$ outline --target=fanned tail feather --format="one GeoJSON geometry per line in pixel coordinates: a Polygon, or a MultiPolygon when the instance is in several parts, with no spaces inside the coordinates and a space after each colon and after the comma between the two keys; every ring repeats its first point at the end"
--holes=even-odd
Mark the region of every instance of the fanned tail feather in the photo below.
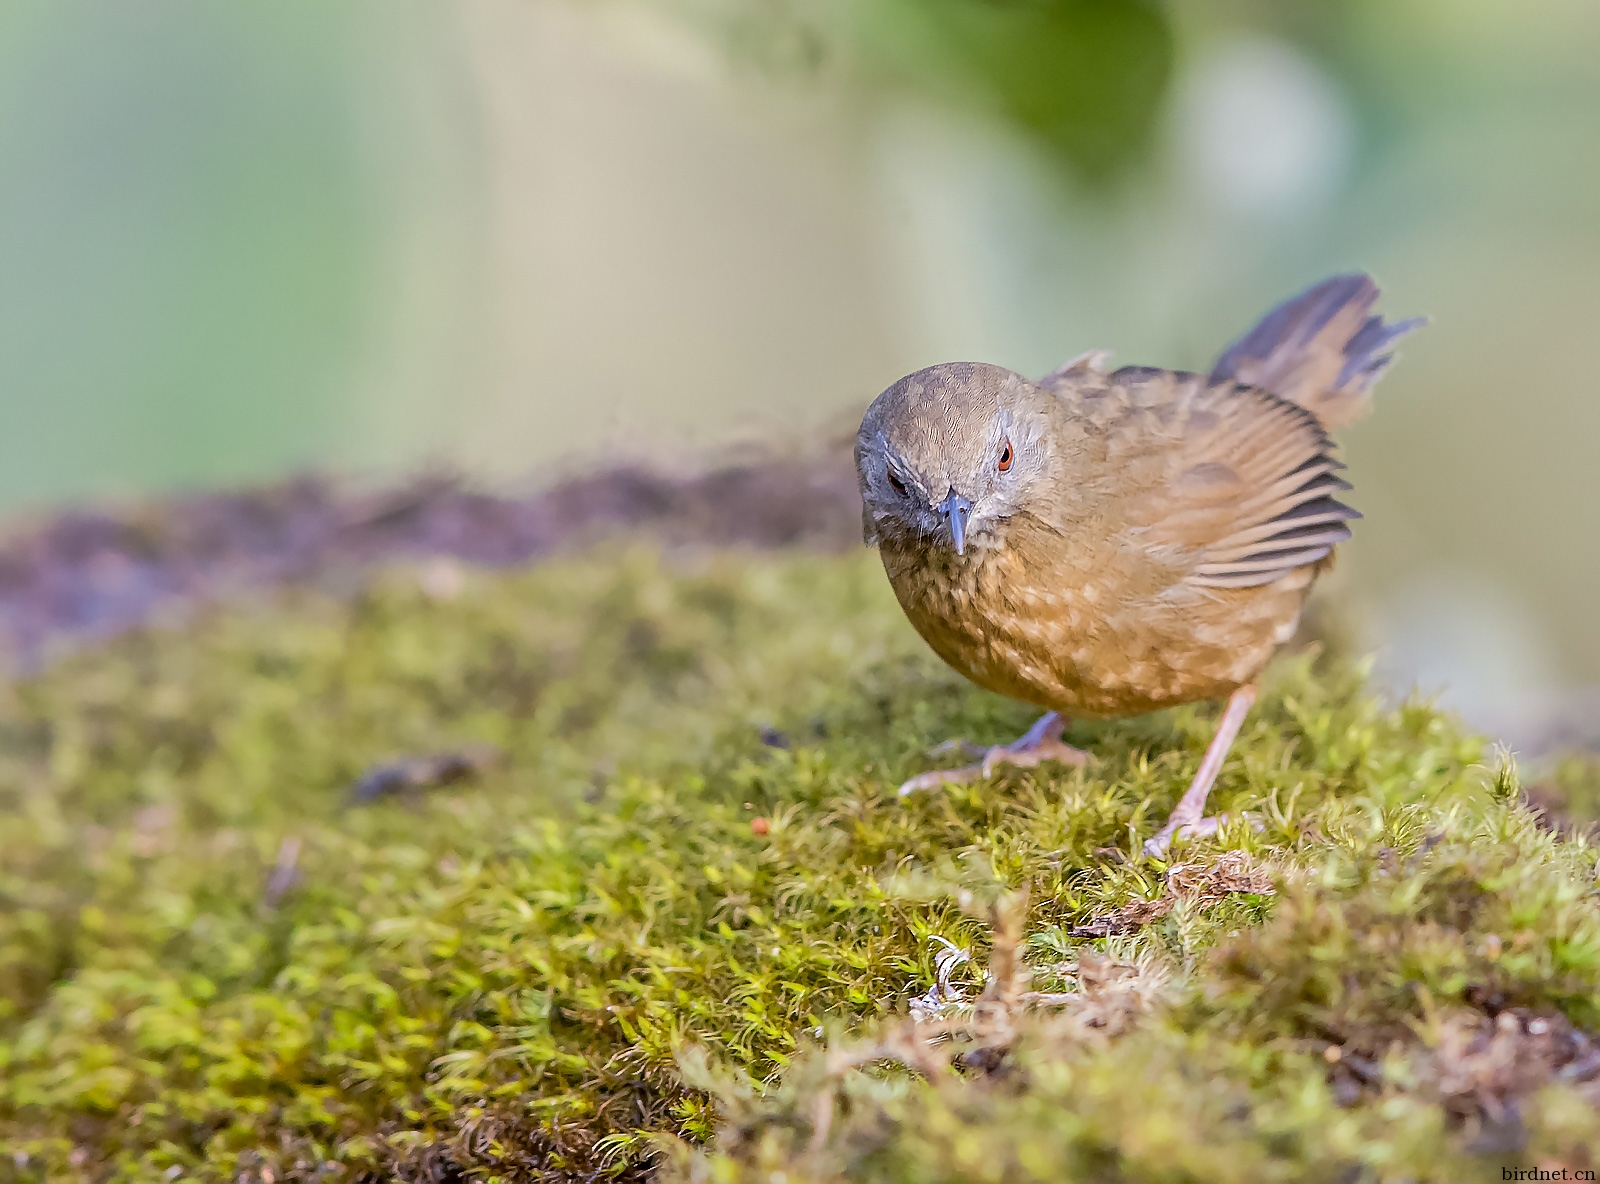
{"type": "Polygon", "coordinates": [[[1339,428],[1360,419],[1370,408],[1372,388],[1393,359],[1392,345],[1427,321],[1421,316],[1390,324],[1372,310],[1380,293],[1371,277],[1358,273],[1331,277],[1277,306],[1220,356],[1211,374],[1212,380],[1229,380],[1264,389],[1310,410],[1327,429],[1339,428]]]}

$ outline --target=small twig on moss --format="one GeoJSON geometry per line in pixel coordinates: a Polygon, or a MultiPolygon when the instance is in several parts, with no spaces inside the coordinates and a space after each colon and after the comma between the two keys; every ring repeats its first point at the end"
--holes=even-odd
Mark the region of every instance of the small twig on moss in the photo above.
{"type": "Polygon", "coordinates": [[[1080,991],[1065,993],[1028,992],[1029,971],[1021,955],[1029,894],[1025,889],[1005,894],[990,907],[991,954],[985,989],[966,1014],[937,1017],[926,1011],[887,1026],[872,1040],[832,1047],[824,1055],[820,1080],[811,1079],[815,1094],[803,1103],[811,1123],[806,1155],[820,1161],[835,1122],[840,1083],[849,1072],[876,1062],[895,1062],[930,1081],[948,1080],[953,1060],[993,1075],[1017,1040],[1023,1018],[1047,1009],[1065,1011],[1059,1018],[1048,1019],[1039,1031],[1066,1042],[1117,1036],[1128,1030],[1160,991],[1165,977],[1143,966],[1126,965],[1086,950],[1078,968],[1080,991]]]}
{"type": "Polygon", "coordinates": [[[1168,914],[1181,900],[1209,905],[1231,894],[1272,895],[1275,889],[1270,870],[1256,864],[1243,851],[1227,851],[1211,864],[1194,862],[1175,864],[1167,872],[1165,894],[1154,900],[1136,900],[1116,910],[1096,917],[1070,931],[1073,937],[1101,937],[1127,934],[1168,914]]]}

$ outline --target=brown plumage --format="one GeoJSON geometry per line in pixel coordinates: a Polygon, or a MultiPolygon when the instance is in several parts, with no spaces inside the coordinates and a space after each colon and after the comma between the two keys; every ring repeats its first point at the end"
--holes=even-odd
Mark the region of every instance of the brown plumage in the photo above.
{"type": "Polygon", "coordinates": [[[1105,371],[1101,355],[1086,355],[1035,382],[997,366],[954,362],[913,373],[882,392],[865,414],[855,447],[867,541],[877,543],[891,584],[910,621],[940,657],[980,686],[1051,710],[1019,744],[990,751],[981,765],[914,778],[902,791],[983,774],[998,761],[1083,760],[1058,740],[1062,715],[1119,716],[1230,696],[1230,707],[1194,785],[1150,849],[1160,850],[1177,830],[1204,833],[1216,824],[1200,817],[1205,795],[1254,695],[1253,683],[1276,649],[1293,634],[1307,593],[1358,515],[1338,499],[1347,488],[1326,429],[1344,426],[1367,411],[1372,386],[1390,361],[1389,346],[1420,321],[1389,325],[1371,312],[1379,292],[1366,275],[1333,277],[1278,307],[1222,355],[1210,376],[1141,367],[1105,371]]]}

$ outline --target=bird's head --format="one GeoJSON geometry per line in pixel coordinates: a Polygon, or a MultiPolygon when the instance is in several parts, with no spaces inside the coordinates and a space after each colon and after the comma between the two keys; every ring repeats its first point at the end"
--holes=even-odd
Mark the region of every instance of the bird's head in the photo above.
{"type": "Polygon", "coordinates": [[[855,445],[865,538],[870,544],[888,540],[946,548],[956,556],[976,555],[999,544],[1005,526],[1025,504],[1030,491],[1040,479],[1048,451],[1045,413],[1051,397],[1018,374],[997,366],[975,363],[949,363],[914,372],[883,391],[866,411],[855,445]]]}

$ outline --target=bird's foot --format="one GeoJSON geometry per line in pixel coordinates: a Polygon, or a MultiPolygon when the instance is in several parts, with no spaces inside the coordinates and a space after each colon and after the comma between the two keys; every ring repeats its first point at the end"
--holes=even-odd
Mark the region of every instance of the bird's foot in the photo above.
{"type": "Polygon", "coordinates": [[[1007,764],[1022,768],[1035,767],[1045,761],[1054,761],[1065,764],[1082,766],[1090,760],[1088,752],[1062,742],[1058,736],[1020,747],[1020,742],[1007,745],[992,747],[985,752],[979,766],[985,776],[990,775],[998,766],[1007,764]]]}
{"type": "Polygon", "coordinates": [[[959,754],[965,756],[974,758],[984,756],[989,750],[984,746],[974,744],[961,738],[952,738],[936,745],[928,750],[929,755],[940,756],[959,754]]]}
{"type": "MultiPolygon", "coordinates": [[[[1206,816],[1192,822],[1186,823],[1176,818],[1170,819],[1165,827],[1145,843],[1143,849],[1145,855],[1154,858],[1163,858],[1175,838],[1195,839],[1214,836],[1223,825],[1232,821],[1229,815],[1206,816]]],[[[1246,819],[1255,830],[1262,830],[1261,822],[1246,815],[1246,819]]]]}
{"type": "Polygon", "coordinates": [[[1062,741],[1059,736],[1066,722],[1058,713],[1049,712],[1015,742],[983,749],[957,742],[947,742],[948,747],[970,751],[982,756],[978,762],[956,768],[930,771],[910,778],[901,785],[898,792],[902,797],[945,784],[961,784],[989,776],[1001,765],[1032,768],[1047,760],[1080,766],[1088,762],[1089,754],[1062,741]]]}
{"type": "Polygon", "coordinates": [[[1164,827],[1144,845],[1145,855],[1161,858],[1176,836],[1201,837],[1214,835],[1227,816],[1202,816],[1210,790],[1217,777],[1226,756],[1257,694],[1254,684],[1247,684],[1236,689],[1230,696],[1222,718],[1193,780],[1173,811],[1164,827]]]}

